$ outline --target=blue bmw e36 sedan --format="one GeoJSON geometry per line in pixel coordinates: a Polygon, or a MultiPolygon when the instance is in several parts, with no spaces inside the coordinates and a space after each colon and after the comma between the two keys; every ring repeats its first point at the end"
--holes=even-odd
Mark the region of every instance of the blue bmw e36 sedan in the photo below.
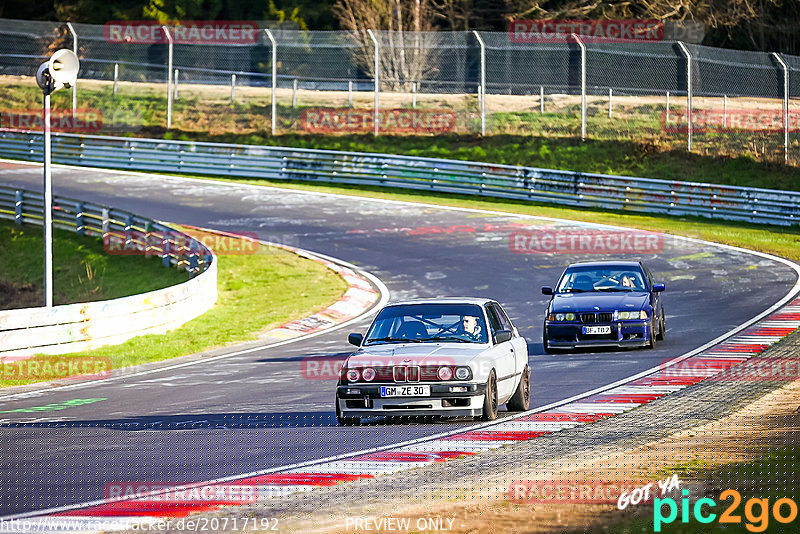
{"type": "Polygon", "coordinates": [[[546,352],[589,347],[655,347],[656,342],[664,339],[666,330],[665,317],[661,294],[665,289],[664,283],[654,283],[652,273],[641,261],[592,261],[575,263],[567,267],[555,287],[542,287],[542,294],[552,296],[546,309],[543,334],[543,347],[546,352]]]}

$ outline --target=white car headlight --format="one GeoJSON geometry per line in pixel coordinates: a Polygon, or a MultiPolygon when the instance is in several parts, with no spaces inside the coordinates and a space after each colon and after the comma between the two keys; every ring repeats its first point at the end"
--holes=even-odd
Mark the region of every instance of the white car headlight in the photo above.
{"type": "Polygon", "coordinates": [[[374,369],[370,367],[365,367],[362,372],[362,376],[365,381],[372,381],[376,378],[376,373],[374,369]]]}
{"type": "Polygon", "coordinates": [[[356,382],[358,381],[360,377],[360,372],[356,369],[348,369],[346,376],[348,381],[352,382],[356,382]]]}
{"type": "Polygon", "coordinates": [[[455,371],[455,378],[459,380],[467,380],[471,378],[472,373],[470,367],[457,367],[455,371]]]}
{"type": "Polygon", "coordinates": [[[450,380],[453,376],[453,372],[450,366],[443,366],[438,369],[437,375],[440,380],[446,381],[450,380]]]}

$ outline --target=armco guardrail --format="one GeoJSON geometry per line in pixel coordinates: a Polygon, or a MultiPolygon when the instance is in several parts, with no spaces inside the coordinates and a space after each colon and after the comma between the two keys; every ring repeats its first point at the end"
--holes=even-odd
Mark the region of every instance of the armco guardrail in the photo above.
{"type": "MultiPolygon", "coordinates": [[[[186,322],[208,310],[217,300],[217,267],[213,252],[200,241],[157,222],[128,212],[61,197],[53,197],[53,226],[74,231],[82,235],[99,236],[121,250],[135,248],[139,253],[159,256],[164,265],[185,269],[194,276],[191,280],[168,288],[112,300],[56,306],[0,311],[0,359],[24,358],[38,353],[59,354],[92,349],[103,345],[119,343],[137,335],[163,333],[186,322]]],[[[43,224],[43,194],[0,186],[0,218],[11,219],[18,223],[43,224]]]]}
{"type": "MultiPolygon", "coordinates": [[[[441,192],[479,195],[542,202],[568,206],[622,210],[654,214],[687,215],[779,225],[794,225],[800,223],[800,193],[776,190],[606,175],[462,161],[378,154],[299,149],[276,147],[65,134],[54,134],[53,139],[53,161],[65,164],[121,169],[234,177],[261,178],[385,186],[441,192]]],[[[33,161],[42,160],[42,139],[40,133],[0,129],[0,157],[33,161]]]]}

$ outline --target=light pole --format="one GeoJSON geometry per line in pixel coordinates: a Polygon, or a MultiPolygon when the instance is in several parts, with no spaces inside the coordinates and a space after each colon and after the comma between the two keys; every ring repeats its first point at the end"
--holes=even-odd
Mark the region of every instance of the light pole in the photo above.
{"type": "Polygon", "coordinates": [[[36,73],[36,80],[44,95],[43,115],[44,131],[44,168],[43,172],[44,190],[43,218],[44,234],[44,302],[46,307],[53,307],[52,260],[52,188],[50,172],[51,155],[50,124],[50,94],[59,89],[72,86],[76,82],[79,66],[78,56],[73,51],[66,49],[60,49],[53,54],[49,61],[41,64],[36,73]]]}

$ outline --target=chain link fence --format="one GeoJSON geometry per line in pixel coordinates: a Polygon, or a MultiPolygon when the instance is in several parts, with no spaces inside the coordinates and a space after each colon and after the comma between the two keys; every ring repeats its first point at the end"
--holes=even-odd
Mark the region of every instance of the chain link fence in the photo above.
{"type": "MultiPolygon", "coordinates": [[[[202,130],[212,133],[258,133],[503,134],[586,138],[650,144],[708,154],[748,155],[762,160],[800,164],[800,57],[766,53],[726,50],[672,41],[610,42],[576,37],[560,42],[516,42],[505,32],[475,32],[303,31],[260,24],[249,39],[238,42],[183,41],[175,34],[170,41],[160,26],[152,26],[148,39],[114,37],[107,26],[0,19],[0,75],[6,88],[2,127],[25,126],[12,120],[17,109],[36,111],[41,99],[32,74],[57,48],[77,48],[81,63],[76,93],[76,109],[96,109],[102,116],[101,132],[121,133],[144,129],[202,130]]],[[[68,112],[73,104],[71,91],[60,91],[53,96],[53,107],[68,112]]]]}

